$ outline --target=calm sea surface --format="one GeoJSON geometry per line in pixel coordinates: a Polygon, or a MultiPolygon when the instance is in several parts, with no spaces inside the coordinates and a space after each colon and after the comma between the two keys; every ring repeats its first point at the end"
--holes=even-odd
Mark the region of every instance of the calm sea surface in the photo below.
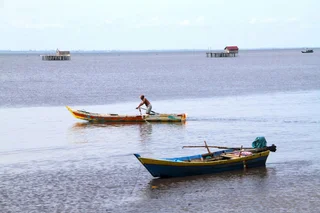
{"type": "Polygon", "coordinates": [[[316,49],[314,54],[303,54],[298,50],[276,50],[242,51],[237,58],[206,58],[204,52],[90,54],[72,54],[72,61],[42,61],[37,54],[22,54],[0,55],[0,113],[1,121],[0,136],[0,212],[75,212],[157,212],[164,213],[171,212],[309,212],[320,213],[320,50],[316,49]],[[181,149],[185,145],[202,145],[205,139],[209,145],[236,146],[249,146],[257,136],[265,136],[269,145],[276,144],[278,151],[270,154],[265,168],[261,168],[216,174],[183,178],[154,179],[132,154],[137,153],[150,157],[173,157],[207,152],[205,149],[181,149]],[[144,94],[152,103],[154,111],[166,113],[187,112],[189,117],[186,123],[91,124],[75,119],[64,106],[68,106],[94,112],[128,114],[139,114],[135,107],[139,104],[139,94],[144,94]]]}

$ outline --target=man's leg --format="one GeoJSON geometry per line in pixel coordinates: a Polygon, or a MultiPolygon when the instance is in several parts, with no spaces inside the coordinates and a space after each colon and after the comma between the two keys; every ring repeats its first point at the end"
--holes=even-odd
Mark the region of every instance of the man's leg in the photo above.
{"type": "Polygon", "coordinates": [[[151,113],[152,105],[151,104],[147,107],[146,114],[150,114],[151,113]]]}

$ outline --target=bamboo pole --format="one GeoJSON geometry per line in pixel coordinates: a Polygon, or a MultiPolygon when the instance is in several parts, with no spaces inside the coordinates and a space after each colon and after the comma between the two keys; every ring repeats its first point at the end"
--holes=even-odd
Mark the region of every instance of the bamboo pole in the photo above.
{"type": "Polygon", "coordinates": [[[211,152],[206,142],[207,141],[204,141],[205,145],[206,148],[209,154],[211,154],[211,152]]]}
{"type": "Polygon", "coordinates": [[[247,151],[255,152],[259,152],[269,150],[272,152],[276,152],[276,147],[277,149],[276,145],[272,144],[273,145],[262,148],[243,147],[232,147],[216,146],[184,146],[181,148],[208,148],[206,149],[210,148],[225,149],[230,149],[239,150],[243,149],[247,151]]]}

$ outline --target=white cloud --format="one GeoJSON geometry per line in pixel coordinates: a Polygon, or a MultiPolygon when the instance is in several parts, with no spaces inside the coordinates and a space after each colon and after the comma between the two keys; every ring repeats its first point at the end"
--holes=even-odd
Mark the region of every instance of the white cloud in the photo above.
{"type": "Polygon", "coordinates": [[[160,24],[160,20],[159,17],[155,17],[151,18],[151,20],[149,22],[150,25],[159,25],[160,24]]]}
{"type": "Polygon", "coordinates": [[[159,18],[160,17],[154,17],[146,21],[139,23],[134,26],[134,28],[152,27],[159,26],[162,24],[159,18]]]}
{"type": "Polygon", "coordinates": [[[305,23],[301,25],[300,28],[303,29],[312,29],[317,27],[319,25],[315,24],[309,23],[305,23]]]}
{"type": "Polygon", "coordinates": [[[19,21],[14,21],[11,23],[13,27],[18,28],[33,29],[37,29],[54,28],[64,28],[64,25],[60,24],[52,23],[32,23],[26,22],[22,20],[17,20],[19,21]]]}
{"type": "Polygon", "coordinates": [[[107,24],[112,24],[114,22],[111,20],[105,20],[104,23],[107,24]]]}
{"type": "Polygon", "coordinates": [[[257,23],[257,19],[256,18],[252,18],[249,22],[251,24],[256,24],[257,23]]]}
{"type": "Polygon", "coordinates": [[[183,26],[195,27],[199,27],[203,26],[202,27],[206,25],[205,21],[205,17],[203,16],[199,16],[194,19],[190,20],[191,19],[186,19],[182,21],[179,22],[178,25],[183,26]]]}
{"type": "Polygon", "coordinates": [[[188,20],[184,20],[178,24],[181,24],[179,25],[186,26],[190,25],[190,21],[188,20]]]}
{"type": "Polygon", "coordinates": [[[196,22],[200,23],[198,22],[203,23],[205,19],[204,16],[200,16],[196,19],[196,22]]]}
{"type": "MultiPolygon", "coordinates": [[[[255,18],[251,18],[249,21],[249,24],[270,24],[284,22],[285,20],[284,20],[273,18],[272,17],[259,19],[254,17],[255,18]]],[[[294,18],[292,19],[287,19],[287,20],[291,20],[291,22],[296,21],[296,19],[294,18]]]]}
{"type": "Polygon", "coordinates": [[[265,23],[269,24],[270,23],[274,23],[278,21],[274,18],[265,18],[267,19],[263,19],[262,18],[261,23],[265,23]]]}
{"type": "Polygon", "coordinates": [[[288,18],[287,21],[288,22],[292,23],[293,22],[297,22],[299,20],[295,17],[290,17],[292,18],[288,18]]]}

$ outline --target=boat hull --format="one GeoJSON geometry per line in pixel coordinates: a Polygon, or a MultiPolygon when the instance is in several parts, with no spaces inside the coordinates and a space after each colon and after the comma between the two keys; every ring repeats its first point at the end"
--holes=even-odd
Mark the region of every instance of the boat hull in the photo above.
{"type": "Polygon", "coordinates": [[[73,109],[68,106],[66,106],[67,108],[75,118],[88,121],[91,122],[97,122],[101,123],[106,122],[155,122],[178,122],[185,121],[187,117],[187,113],[177,114],[166,114],[144,115],[127,115],[111,114],[107,114],[93,113],[81,110],[77,110],[73,109]]]}
{"type": "Polygon", "coordinates": [[[147,158],[143,158],[138,154],[134,154],[137,158],[145,167],[149,171],[152,176],[157,177],[163,178],[174,177],[179,177],[195,175],[212,174],[226,171],[239,170],[246,168],[260,167],[265,166],[270,150],[259,153],[255,153],[249,156],[242,156],[237,158],[226,160],[221,160],[209,162],[177,162],[170,160],[166,160],[147,158]]]}

